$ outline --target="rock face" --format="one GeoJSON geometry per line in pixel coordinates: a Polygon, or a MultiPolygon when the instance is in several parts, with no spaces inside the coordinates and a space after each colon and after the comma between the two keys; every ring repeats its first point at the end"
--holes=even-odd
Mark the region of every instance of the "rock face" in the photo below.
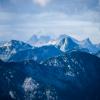
{"type": "Polygon", "coordinates": [[[46,61],[42,64],[39,64],[32,60],[30,60],[19,62],[8,62],[10,63],[0,61],[0,100],[100,100],[100,58],[97,57],[87,53],[74,51],[75,52],[70,52],[61,56],[51,58],[46,61]]]}

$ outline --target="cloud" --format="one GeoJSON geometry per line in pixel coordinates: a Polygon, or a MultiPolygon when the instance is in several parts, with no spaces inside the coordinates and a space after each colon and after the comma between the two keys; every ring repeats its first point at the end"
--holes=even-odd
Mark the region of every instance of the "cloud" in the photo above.
{"type": "Polygon", "coordinates": [[[33,0],[34,3],[42,7],[46,6],[50,1],[51,0],[33,0]]]}
{"type": "Polygon", "coordinates": [[[66,13],[61,12],[57,12],[35,13],[27,13],[18,14],[13,12],[7,13],[9,12],[2,12],[1,14],[0,12],[1,17],[0,15],[0,22],[3,22],[1,23],[0,24],[0,39],[2,40],[13,39],[28,40],[28,38],[30,38],[32,34],[36,34],[41,35],[39,34],[48,35],[46,34],[53,36],[57,36],[61,34],[66,34],[74,36],[79,38],[80,39],[86,38],[89,37],[96,43],[100,42],[100,38],[99,40],[100,34],[100,26],[99,15],[94,12],[87,12],[80,15],[81,14],[75,15],[71,15],[71,16],[66,14],[66,13]],[[96,19],[97,21],[94,20],[96,19]],[[24,37],[23,35],[24,33],[24,37]]]}
{"type": "Polygon", "coordinates": [[[0,36],[0,40],[12,39],[28,40],[32,34],[45,34],[45,35],[49,33],[49,35],[53,36],[53,35],[57,36],[61,34],[66,34],[74,36],[79,38],[80,39],[87,38],[85,37],[90,37],[93,41],[97,43],[100,42],[100,38],[99,40],[100,34],[100,9],[100,0],[4,0],[6,2],[1,2],[2,0],[0,0],[0,36]],[[45,9],[41,9],[42,6],[45,9]],[[39,7],[35,6],[38,5],[39,7]],[[23,35],[24,33],[24,37],[23,35]]]}

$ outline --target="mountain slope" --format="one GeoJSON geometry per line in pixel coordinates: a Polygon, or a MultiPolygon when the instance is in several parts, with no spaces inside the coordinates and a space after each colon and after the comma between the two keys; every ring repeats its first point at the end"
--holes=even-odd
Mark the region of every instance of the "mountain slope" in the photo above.
{"type": "Polygon", "coordinates": [[[31,60],[30,61],[14,62],[5,63],[1,61],[0,62],[0,100],[100,100],[100,58],[97,57],[83,52],[77,52],[73,51],[75,52],[69,52],[69,53],[62,56],[55,57],[51,58],[42,64],[38,64],[35,62],[31,60]]]}
{"type": "Polygon", "coordinates": [[[0,100],[39,100],[37,99],[42,100],[44,100],[48,98],[52,97],[53,99],[57,97],[54,96],[56,96],[55,91],[53,87],[50,87],[50,85],[52,81],[47,80],[50,79],[54,79],[54,81],[57,81],[57,78],[56,80],[52,77],[53,73],[51,75],[51,71],[50,73],[49,70],[47,74],[47,68],[41,65],[40,65],[33,61],[25,61],[17,63],[14,62],[10,63],[5,63],[1,61],[0,62],[0,100]],[[49,94],[45,94],[49,92],[50,92],[49,94]],[[49,82],[49,86],[48,84],[49,82]]]}
{"type": "Polygon", "coordinates": [[[55,47],[51,45],[49,46],[43,46],[38,48],[30,49],[22,51],[19,52],[14,55],[12,55],[12,57],[8,60],[11,61],[19,61],[28,60],[32,60],[32,59],[36,61],[40,62],[52,57],[57,56],[62,54],[62,52],[58,49],[55,47]]]}
{"type": "Polygon", "coordinates": [[[4,42],[0,44],[0,59],[6,61],[12,56],[10,55],[12,55],[18,52],[18,51],[27,50],[25,49],[30,49],[33,47],[28,44],[21,41],[13,40],[12,40],[8,42],[4,42]]]}
{"type": "Polygon", "coordinates": [[[89,54],[85,52],[75,51],[70,51],[72,52],[67,52],[67,53],[62,55],[62,56],[53,57],[47,60],[43,63],[45,66],[51,66],[64,68],[73,69],[75,72],[75,67],[79,68],[80,66],[81,70],[83,68],[84,70],[82,71],[86,70],[84,68],[86,67],[90,68],[90,66],[93,67],[95,67],[97,64],[99,60],[99,64],[100,63],[99,59],[100,61],[100,58],[97,57],[93,55],[89,54]]]}
{"type": "Polygon", "coordinates": [[[95,55],[100,58],[100,51],[98,51],[95,55]]]}
{"type": "Polygon", "coordinates": [[[84,89],[85,92],[83,92],[84,96],[86,96],[87,100],[99,100],[100,98],[100,97],[97,96],[100,95],[100,85],[97,83],[100,83],[100,77],[97,75],[99,75],[100,67],[100,59],[95,56],[89,54],[84,52],[79,52],[75,51],[73,52],[69,52],[69,53],[62,56],[55,57],[51,58],[44,62],[45,67],[46,66],[51,66],[52,68],[52,66],[56,68],[62,68],[64,74],[67,78],[71,79],[73,77],[75,80],[70,84],[77,84],[80,88],[84,89]],[[91,98],[90,96],[91,94],[91,98]],[[95,97],[96,96],[98,97],[95,97]]]}

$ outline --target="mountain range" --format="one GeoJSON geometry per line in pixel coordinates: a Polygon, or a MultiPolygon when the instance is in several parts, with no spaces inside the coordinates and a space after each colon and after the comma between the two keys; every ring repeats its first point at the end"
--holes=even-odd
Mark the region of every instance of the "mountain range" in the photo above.
{"type": "Polygon", "coordinates": [[[44,36],[43,40],[41,39],[37,41],[36,42],[37,37],[33,35],[29,41],[31,41],[32,44],[34,41],[34,45],[38,47],[41,46],[49,45],[53,45],[58,48],[63,52],[69,51],[74,49],[86,51],[90,53],[94,53],[98,52],[99,49],[100,51],[100,44],[93,44],[89,38],[88,38],[84,40],[80,41],[70,36],[66,35],[62,35],[57,38],[53,39],[49,39],[51,38],[47,36],[44,36]]]}
{"type": "Polygon", "coordinates": [[[42,37],[42,39],[40,40],[36,39],[36,36],[32,36],[35,38],[31,38],[31,42],[33,40],[35,45],[29,45],[32,43],[19,41],[18,40],[14,40],[3,42],[0,43],[0,96],[0,100],[100,100],[100,44],[94,44],[89,40],[91,39],[86,39],[82,41],[79,41],[71,37],[66,35],[63,35],[58,38],[53,40],[45,40],[46,37],[42,37]]]}
{"type": "MultiPolygon", "coordinates": [[[[56,56],[62,55],[63,54],[74,50],[79,51],[87,52],[91,54],[95,55],[99,57],[100,45],[100,44],[93,44],[88,37],[87,39],[86,39],[82,41],[79,41],[71,37],[66,35],[63,35],[58,38],[54,40],[51,40],[47,42],[43,42],[48,40],[49,39],[45,40],[46,36],[44,39],[40,47],[40,43],[39,46],[35,46],[38,44],[36,40],[38,38],[34,38],[37,36],[32,37],[32,39],[35,44],[36,41],[36,45],[33,46],[29,44],[26,41],[26,43],[21,41],[13,40],[6,42],[4,42],[0,43],[0,59],[4,61],[15,61],[30,60],[34,60],[40,63],[41,62],[42,62],[48,59],[49,58],[56,56]]],[[[42,39],[41,40],[42,42],[42,39]]]]}

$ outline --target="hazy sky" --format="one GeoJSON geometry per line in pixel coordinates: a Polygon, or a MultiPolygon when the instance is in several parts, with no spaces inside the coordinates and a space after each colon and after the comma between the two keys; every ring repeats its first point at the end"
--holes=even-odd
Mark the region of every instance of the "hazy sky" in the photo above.
{"type": "Polygon", "coordinates": [[[58,36],[60,34],[64,34],[71,35],[79,39],[83,39],[88,37],[95,43],[99,43],[100,41],[100,0],[0,0],[0,40],[18,39],[23,40],[27,40],[34,34],[41,35],[41,34],[58,36]]]}

